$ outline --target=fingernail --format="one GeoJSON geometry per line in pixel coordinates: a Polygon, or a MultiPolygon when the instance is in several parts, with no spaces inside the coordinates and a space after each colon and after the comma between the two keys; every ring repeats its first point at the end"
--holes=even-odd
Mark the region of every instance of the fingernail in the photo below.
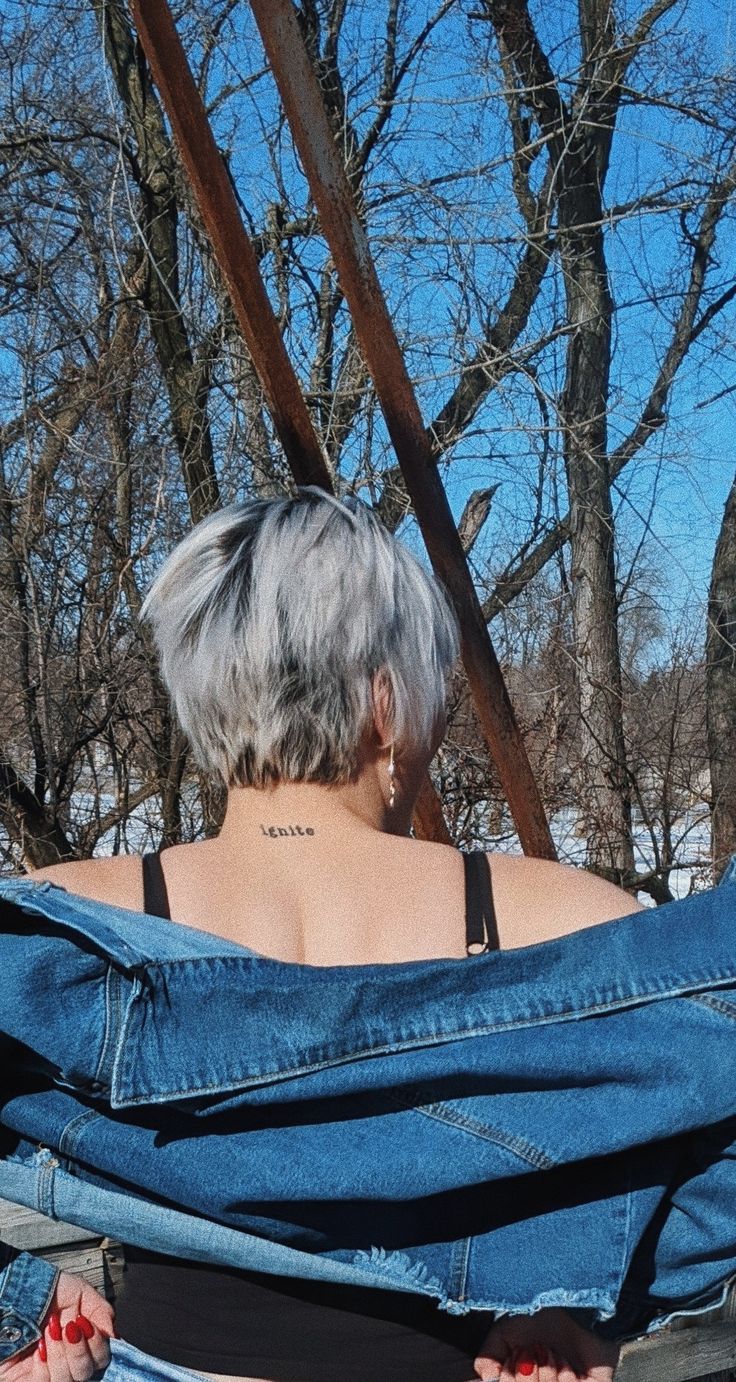
{"type": "Polygon", "coordinates": [[[54,1312],[51,1315],[47,1326],[50,1338],[56,1342],[62,1340],[62,1332],[58,1313],[54,1312]]]}
{"type": "Polygon", "coordinates": [[[79,1328],[86,1339],[90,1339],[94,1333],[94,1327],[88,1319],[84,1315],[79,1315],[76,1320],[76,1324],[79,1328]]]}
{"type": "Polygon", "coordinates": [[[42,1337],[39,1341],[36,1350],[42,1363],[47,1361],[47,1351],[45,1342],[42,1337]]]}
{"type": "Polygon", "coordinates": [[[516,1372],[524,1376],[530,1376],[534,1373],[535,1367],[535,1363],[533,1359],[526,1354],[520,1354],[517,1359],[516,1364],[516,1372]]]}
{"type": "Polygon", "coordinates": [[[79,1343],[82,1337],[82,1332],[75,1322],[71,1321],[65,1326],[64,1334],[68,1343],[75,1344],[79,1343]]]}

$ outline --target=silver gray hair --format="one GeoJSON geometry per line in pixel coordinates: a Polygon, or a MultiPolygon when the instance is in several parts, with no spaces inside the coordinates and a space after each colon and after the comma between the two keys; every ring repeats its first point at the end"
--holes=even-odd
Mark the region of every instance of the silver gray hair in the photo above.
{"type": "Polygon", "coordinates": [[[390,534],[370,508],[355,499],[344,503],[314,486],[304,486],[295,497],[252,499],[224,508],[198,523],[165,560],[145,598],[140,617],[150,623],[159,654],[162,676],[198,765],[231,785],[265,786],[282,780],[345,783],[355,776],[362,737],[373,721],[372,675],[381,672],[388,680],[395,748],[428,746],[445,709],[449,675],[458,657],[458,623],[445,590],[403,543],[390,534]]]}

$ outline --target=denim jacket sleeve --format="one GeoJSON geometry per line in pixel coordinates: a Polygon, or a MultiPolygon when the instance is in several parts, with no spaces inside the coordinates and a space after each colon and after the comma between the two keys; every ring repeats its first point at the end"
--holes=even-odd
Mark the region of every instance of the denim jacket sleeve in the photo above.
{"type": "MultiPolygon", "coordinates": [[[[662,1313],[669,1301],[676,1300],[680,1294],[682,1273],[695,1263],[704,1285],[703,1298],[712,1298],[713,1286],[722,1275],[722,1261],[729,1259],[736,1260],[736,1217],[733,1212],[733,1190],[736,1173],[736,1116],[700,1129],[691,1136],[682,1174],[668,1201],[668,1212],[659,1237],[652,1276],[648,1288],[653,1307],[659,1310],[657,1322],[664,1323],[668,1315],[662,1313]],[[720,1243],[719,1261],[713,1258],[713,1241],[720,1243]]],[[[716,1021],[730,1023],[736,1040],[736,994],[731,990],[697,994],[691,999],[716,1021]]],[[[734,855],[722,875],[719,886],[733,889],[736,884],[736,859],[734,855]]],[[[722,1076],[727,1083],[736,1073],[732,1064],[731,1070],[723,1069],[722,1076]]]]}
{"type": "Polygon", "coordinates": [[[41,1325],[50,1305],[59,1275],[58,1269],[43,1259],[26,1252],[20,1252],[5,1245],[0,1245],[0,1362],[6,1362],[32,1345],[41,1337],[41,1325]]]}
{"type": "MultiPolygon", "coordinates": [[[[736,1169],[736,1116],[696,1130],[687,1140],[679,1173],[663,1206],[663,1214],[655,1217],[639,1244],[621,1294],[621,1313],[616,1328],[626,1327],[629,1333],[651,1333],[663,1327],[678,1315],[697,1314],[701,1309],[724,1303],[725,1294],[735,1279],[733,1275],[724,1282],[724,1269],[736,1262],[736,1218],[732,1210],[736,1169]],[[696,1277],[701,1288],[697,1295],[687,1294],[686,1279],[696,1277]],[[677,1304],[688,1296],[688,1310],[677,1304]]],[[[736,993],[732,990],[697,994],[690,999],[715,1021],[730,1023],[736,1039],[736,993]]],[[[736,886],[736,856],[732,857],[720,879],[719,888],[736,886]]],[[[721,1072],[726,1083],[733,1078],[733,1066],[721,1072]]],[[[599,1333],[614,1333],[604,1326],[596,1325],[599,1333]]]]}
{"type": "MultiPolygon", "coordinates": [[[[43,1320],[49,1308],[59,1275],[59,1269],[41,1258],[0,1241],[0,1364],[8,1361],[31,1346],[41,1337],[43,1320]]],[[[6,1070],[10,1069],[9,1053],[6,1045],[0,1038],[0,1065],[6,1070]]]]}

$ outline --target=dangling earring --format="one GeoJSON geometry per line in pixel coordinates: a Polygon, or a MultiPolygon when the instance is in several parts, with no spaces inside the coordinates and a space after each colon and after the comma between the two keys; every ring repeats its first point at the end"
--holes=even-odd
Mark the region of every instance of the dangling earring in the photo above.
{"type": "Polygon", "coordinates": [[[389,800],[388,804],[390,809],[394,808],[396,791],[395,778],[394,745],[392,741],[388,766],[389,786],[389,800]]]}

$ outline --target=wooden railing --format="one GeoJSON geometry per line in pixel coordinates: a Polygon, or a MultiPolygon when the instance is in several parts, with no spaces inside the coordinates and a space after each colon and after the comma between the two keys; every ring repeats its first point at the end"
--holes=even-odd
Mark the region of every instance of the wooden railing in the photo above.
{"type": "MultiPolygon", "coordinates": [[[[692,1379],[701,1379],[705,1382],[736,1382],[736,1285],[735,1281],[724,1304],[696,1317],[680,1317],[655,1334],[624,1344],[613,1382],[688,1382],[692,1379]]],[[[50,1219],[43,1215],[0,1199],[0,1239],[14,1247],[38,1254],[66,1271],[82,1275],[113,1303],[122,1277],[122,1250],[119,1244],[109,1239],[90,1235],[88,1231],[50,1219]]]]}

